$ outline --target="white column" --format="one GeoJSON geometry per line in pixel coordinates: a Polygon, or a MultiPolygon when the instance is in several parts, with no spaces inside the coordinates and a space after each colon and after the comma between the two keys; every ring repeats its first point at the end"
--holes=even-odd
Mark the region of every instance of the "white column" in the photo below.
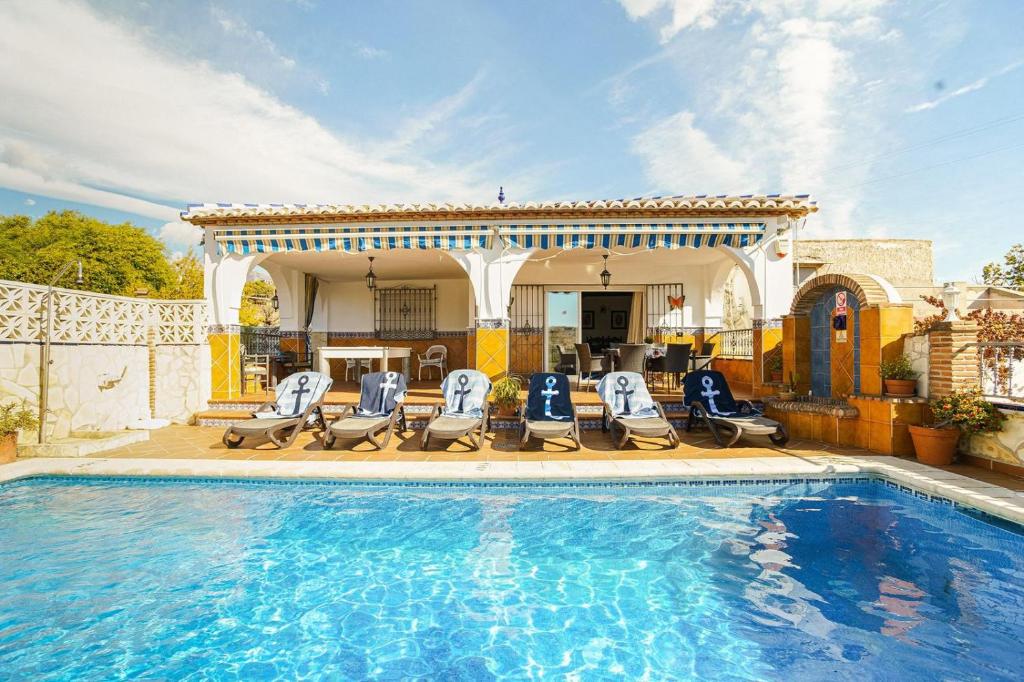
{"type": "Polygon", "coordinates": [[[232,254],[216,255],[216,246],[208,230],[204,258],[204,295],[207,302],[208,325],[239,325],[239,311],[243,288],[251,268],[264,258],[267,254],[252,254],[246,255],[232,254]]]}
{"type": "Polygon", "coordinates": [[[467,273],[472,284],[477,311],[476,316],[478,320],[507,320],[513,282],[519,270],[534,251],[526,249],[506,249],[500,248],[476,249],[469,251],[451,251],[451,255],[467,273]]]}
{"type": "Polygon", "coordinates": [[[789,230],[785,218],[779,218],[777,223],[768,222],[765,238],[757,245],[745,248],[723,247],[723,251],[729,255],[739,267],[746,279],[750,290],[753,319],[768,319],[781,317],[789,312],[793,297],[793,261],[789,230]],[[781,227],[783,234],[778,233],[781,227]]]}
{"type": "Polygon", "coordinates": [[[304,282],[304,274],[297,270],[279,265],[267,260],[260,264],[270,276],[276,289],[279,305],[280,330],[285,332],[304,330],[303,308],[304,282]]]}

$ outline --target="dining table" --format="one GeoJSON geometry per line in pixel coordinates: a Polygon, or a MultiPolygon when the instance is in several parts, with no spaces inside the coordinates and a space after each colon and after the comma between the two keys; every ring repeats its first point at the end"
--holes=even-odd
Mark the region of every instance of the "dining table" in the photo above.
{"type": "Polygon", "coordinates": [[[319,372],[330,376],[330,361],[335,359],[372,360],[378,360],[378,371],[387,371],[389,360],[393,358],[402,359],[402,372],[407,382],[411,380],[410,365],[412,349],[408,347],[368,346],[325,346],[318,349],[317,354],[318,359],[317,368],[319,372]]]}

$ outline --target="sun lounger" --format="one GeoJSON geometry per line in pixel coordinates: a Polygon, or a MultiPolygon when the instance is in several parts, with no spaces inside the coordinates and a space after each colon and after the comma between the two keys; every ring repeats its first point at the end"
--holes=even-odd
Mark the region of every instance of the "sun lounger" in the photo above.
{"type": "Polygon", "coordinates": [[[790,437],[781,423],[765,417],[747,400],[735,400],[725,378],[720,371],[701,370],[687,374],[684,380],[684,405],[690,409],[686,428],[687,432],[698,424],[702,424],[710,430],[718,445],[730,448],[744,435],[768,436],[773,445],[784,446],[790,437]]]}
{"type": "Polygon", "coordinates": [[[445,405],[435,405],[421,440],[421,447],[425,449],[431,436],[443,439],[453,440],[466,436],[476,451],[480,448],[488,428],[489,418],[489,402],[487,397],[491,389],[491,381],[480,371],[463,369],[450,372],[442,384],[442,390],[445,400],[445,405]]]}
{"type": "Polygon", "coordinates": [[[300,372],[289,376],[276,386],[275,400],[262,404],[253,414],[253,418],[238,422],[228,427],[222,438],[224,445],[232,449],[240,446],[245,438],[260,437],[268,439],[278,447],[287,447],[292,444],[302,430],[315,426],[327,429],[322,410],[322,402],[332,383],[331,378],[318,372],[300,372]]]}
{"type": "Polygon", "coordinates": [[[613,372],[606,375],[598,384],[597,390],[603,402],[602,423],[603,430],[611,430],[614,437],[616,429],[623,433],[617,440],[617,448],[623,448],[629,439],[636,436],[647,437],[666,437],[673,448],[678,445],[679,439],[675,430],[667,418],[661,405],[652,399],[642,375],[636,372],[613,372]]]}
{"type": "Polygon", "coordinates": [[[363,376],[361,380],[361,393],[358,406],[345,405],[340,415],[329,425],[324,438],[325,449],[331,449],[337,440],[366,439],[379,449],[386,447],[395,428],[396,424],[400,423],[402,431],[406,430],[406,419],[403,404],[407,389],[404,375],[398,372],[375,372],[363,376]],[[385,430],[382,442],[377,439],[377,434],[385,430]]]}
{"type": "Polygon", "coordinates": [[[521,418],[520,427],[522,435],[519,447],[524,447],[531,436],[546,440],[570,437],[575,444],[576,450],[580,449],[580,442],[578,418],[571,400],[569,379],[564,373],[534,373],[531,377],[528,392],[526,409],[521,418]]]}

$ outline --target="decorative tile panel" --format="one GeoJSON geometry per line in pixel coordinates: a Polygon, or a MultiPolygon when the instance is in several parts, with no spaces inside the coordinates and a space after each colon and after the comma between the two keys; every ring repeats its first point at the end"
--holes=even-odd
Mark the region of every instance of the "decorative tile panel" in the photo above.
{"type": "MultiPolygon", "coordinates": [[[[155,340],[158,345],[193,345],[205,342],[205,303],[200,301],[165,301],[113,296],[55,288],[52,295],[51,343],[58,344],[146,345],[148,330],[153,327],[156,331],[155,340]]],[[[0,342],[14,342],[33,343],[41,340],[47,288],[43,286],[0,280],[0,342]]]]}

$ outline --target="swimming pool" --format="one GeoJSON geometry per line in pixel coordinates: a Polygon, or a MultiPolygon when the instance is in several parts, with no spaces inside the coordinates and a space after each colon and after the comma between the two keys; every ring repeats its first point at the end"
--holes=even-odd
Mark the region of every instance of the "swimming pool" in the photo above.
{"type": "Polygon", "coordinates": [[[1024,675],[1024,537],[1017,528],[990,523],[870,478],[702,485],[395,485],[45,478],[0,485],[0,671],[17,679],[205,678],[516,679],[531,677],[757,679],[1013,679],[1024,675]]]}

